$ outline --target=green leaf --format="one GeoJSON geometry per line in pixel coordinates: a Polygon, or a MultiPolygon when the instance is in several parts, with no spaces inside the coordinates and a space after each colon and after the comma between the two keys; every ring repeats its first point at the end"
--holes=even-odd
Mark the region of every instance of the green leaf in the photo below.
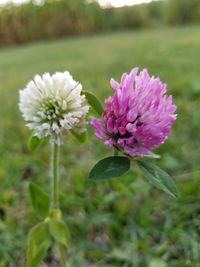
{"type": "Polygon", "coordinates": [[[63,245],[68,246],[69,244],[70,237],[70,233],[68,228],[66,224],[62,221],[57,219],[52,218],[49,223],[50,229],[51,234],[55,240],[63,245]]]}
{"type": "Polygon", "coordinates": [[[84,143],[87,139],[88,136],[87,131],[84,132],[79,135],[79,134],[73,131],[71,131],[72,134],[79,142],[84,143]]]}
{"type": "Polygon", "coordinates": [[[32,152],[34,151],[43,143],[44,139],[39,138],[36,136],[31,135],[29,139],[28,140],[27,146],[29,151],[32,152]]]}
{"type": "Polygon", "coordinates": [[[28,236],[28,242],[27,261],[27,267],[38,267],[39,264],[45,256],[47,251],[50,244],[50,236],[49,232],[48,225],[46,222],[42,222],[40,223],[34,227],[33,227],[28,236]]]}
{"type": "Polygon", "coordinates": [[[93,94],[91,92],[83,91],[83,96],[84,94],[87,100],[89,105],[97,112],[99,116],[101,116],[103,112],[103,108],[101,103],[97,97],[93,94]]]}
{"type": "Polygon", "coordinates": [[[32,203],[35,213],[43,218],[44,218],[48,215],[50,204],[50,199],[47,193],[42,190],[38,185],[32,182],[29,186],[29,190],[31,198],[32,203]]]}
{"type": "Polygon", "coordinates": [[[108,157],[101,160],[94,166],[90,172],[89,177],[91,179],[97,180],[100,179],[106,179],[120,176],[127,172],[130,168],[130,161],[127,157],[115,156],[110,156],[112,157],[108,157]]]}
{"type": "Polygon", "coordinates": [[[173,179],[164,171],[157,166],[147,161],[141,160],[139,160],[137,161],[145,177],[151,184],[164,191],[170,195],[174,197],[178,197],[178,193],[176,185],[173,179]]]}

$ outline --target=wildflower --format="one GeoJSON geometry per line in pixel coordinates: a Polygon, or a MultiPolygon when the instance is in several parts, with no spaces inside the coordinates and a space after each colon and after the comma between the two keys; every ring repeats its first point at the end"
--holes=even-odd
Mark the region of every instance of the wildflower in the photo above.
{"type": "Polygon", "coordinates": [[[71,130],[79,134],[85,131],[85,127],[86,123],[85,118],[89,108],[85,100],[85,96],[81,95],[82,85],[74,80],[68,71],[63,72],[57,72],[52,75],[46,73],[41,76],[37,74],[34,79],[28,83],[26,87],[22,90],[20,90],[20,96],[19,107],[23,117],[27,123],[29,129],[33,130],[34,135],[40,138],[48,136],[52,137],[55,142],[60,142],[60,134],[66,133],[71,130]]]}
{"type": "Polygon", "coordinates": [[[114,147],[129,156],[144,155],[164,142],[167,138],[171,127],[176,118],[176,114],[174,114],[176,107],[172,102],[172,96],[165,95],[167,86],[158,78],[150,77],[147,70],[145,69],[138,73],[138,68],[133,68],[130,74],[124,73],[121,78],[120,84],[113,79],[111,79],[111,85],[115,91],[113,96],[111,96],[105,101],[104,110],[100,121],[95,118],[92,119],[92,124],[96,130],[96,135],[99,139],[103,140],[107,146],[114,147]]]}

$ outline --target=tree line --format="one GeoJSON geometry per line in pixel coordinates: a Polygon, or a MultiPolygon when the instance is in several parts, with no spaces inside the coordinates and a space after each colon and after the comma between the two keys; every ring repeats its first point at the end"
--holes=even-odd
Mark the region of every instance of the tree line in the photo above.
{"type": "Polygon", "coordinates": [[[128,29],[138,29],[152,27],[159,27],[162,25],[179,25],[191,23],[196,23],[200,22],[200,0],[172,0],[154,1],[148,4],[135,5],[131,7],[113,8],[101,8],[97,2],[87,3],[86,0],[46,0],[42,5],[36,5],[33,1],[20,5],[15,5],[9,4],[5,5],[0,8],[0,46],[31,42],[39,40],[46,40],[68,36],[81,35],[99,32],[108,31],[128,29]]]}

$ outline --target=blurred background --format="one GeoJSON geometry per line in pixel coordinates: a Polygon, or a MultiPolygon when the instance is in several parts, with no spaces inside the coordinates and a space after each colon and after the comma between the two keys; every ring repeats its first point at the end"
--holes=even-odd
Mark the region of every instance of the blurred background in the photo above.
{"type": "MultiPolygon", "coordinates": [[[[83,0],[36,0],[30,1],[16,0],[12,1],[0,0],[0,110],[1,118],[0,141],[0,267],[25,267],[26,241],[28,230],[41,219],[33,214],[28,189],[29,181],[34,181],[49,192],[49,145],[45,144],[33,154],[28,152],[26,145],[30,133],[21,117],[18,108],[18,92],[37,73],[69,70],[77,80],[83,84],[84,89],[94,92],[102,100],[113,92],[108,83],[111,77],[119,80],[122,72],[130,71],[133,66],[147,67],[152,75],[158,76],[168,84],[168,92],[173,95],[177,108],[178,118],[166,143],[156,150],[162,157],[157,163],[174,177],[180,191],[180,197],[176,200],[153,188],[137,172],[134,166],[123,178],[95,183],[87,180],[88,172],[96,161],[113,153],[94,137],[94,131],[88,126],[91,138],[84,144],[79,144],[73,139],[66,136],[61,153],[61,189],[60,200],[65,220],[68,224],[72,234],[72,243],[68,258],[70,267],[200,267],[200,168],[199,164],[200,146],[200,0],[162,0],[158,1],[114,0],[89,1],[83,0]]],[[[55,256],[58,253],[51,248],[42,266],[59,267],[55,256]]]]}

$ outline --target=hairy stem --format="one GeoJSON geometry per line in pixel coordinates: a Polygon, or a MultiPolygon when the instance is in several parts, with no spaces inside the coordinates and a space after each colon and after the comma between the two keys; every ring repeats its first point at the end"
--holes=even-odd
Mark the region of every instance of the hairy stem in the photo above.
{"type": "Polygon", "coordinates": [[[119,152],[115,147],[114,149],[114,156],[118,156],[118,152],[119,152]]]}
{"type": "MultiPolygon", "coordinates": [[[[52,144],[51,159],[51,169],[52,173],[51,182],[51,209],[54,213],[55,211],[55,216],[59,216],[60,215],[59,204],[59,160],[60,146],[55,143],[52,144]]],[[[60,253],[60,266],[63,267],[67,267],[66,263],[65,254],[65,250],[64,246],[59,244],[58,246],[60,253]]]]}
{"type": "Polygon", "coordinates": [[[52,208],[54,210],[59,209],[59,175],[58,171],[59,155],[59,151],[60,149],[58,144],[54,143],[52,145],[52,156],[51,160],[52,172],[51,189],[51,210],[52,208]]]}
{"type": "Polygon", "coordinates": [[[61,267],[67,267],[66,263],[65,248],[64,246],[60,244],[59,246],[60,256],[60,263],[61,267]]]}

